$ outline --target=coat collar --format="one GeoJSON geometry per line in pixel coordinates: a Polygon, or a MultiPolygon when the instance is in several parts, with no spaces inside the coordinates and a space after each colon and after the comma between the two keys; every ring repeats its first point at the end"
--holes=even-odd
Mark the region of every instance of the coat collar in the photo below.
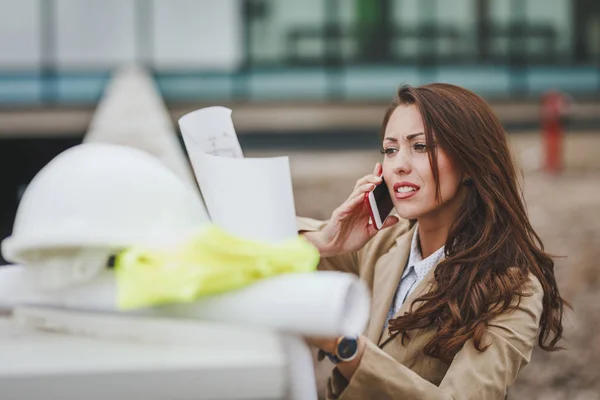
{"type": "MultiPolygon", "coordinates": [[[[373,284],[371,318],[366,334],[371,341],[382,347],[390,341],[390,335],[387,329],[383,332],[383,327],[396,291],[410,255],[411,245],[412,240],[416,226],[412,226],[410,230],[396,239],[396,247],[380,259],[375,268],[373,284]]],[[[400,308],[392,318],[396,318],[408,311],[412,302],[417,298],[425,293],[429,290],[433,281],[435,269],[437,265],[444,257],[432,268],[429,271],[410,294],[400,308]]]]}
{"type": "Polygon", "coordinates": [[[399,236],[396,240],[396,246],[386,254],[379,259],[375,267],[374,271],[372,295],[371,318],[365,335],[374,343],[378,343],[382,332],[383,326],[400,279],[405,268],[410,252],[412,238],[416,227],[413,225],[409,231],[399,236]]]}
{"type": "MultiPolygon", "coordinates": [[[[411,303],[416,299],[430,290],[433,282],[434,274],[435,270],[437,266],[441,260],[435,265],[429,271],[410,294],[399,309],[391,318],[392,319],[402,315],[406,313],[410,308],[411,303]]],[[[381,347],[385,346],[389,341],[391,337],[388,329],[385,329],[380,338],[378,344],[381,347]]],[[[380,328],[383,329],[383,326],[380,328]]],[[[416,306],[418,307],[418,303],[416,306]]]]}

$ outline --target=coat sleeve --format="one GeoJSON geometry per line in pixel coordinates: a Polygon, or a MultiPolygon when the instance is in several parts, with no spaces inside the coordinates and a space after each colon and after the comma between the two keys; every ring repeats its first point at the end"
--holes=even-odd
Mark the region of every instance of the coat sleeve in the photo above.
{"type": "MultiPolygon", "coordinates": [[[[395,225],[379,232],[359,251],[341,254],[321,259],[318,266],[318,270],[331,270],[352,273],[356,275],[360,275],[361,270],[370,270],[377,261],[379,257],[387,252],[394,245],[396,238],[405,233],[411,228],[410,220],[402,220],[395,225]]],[[[324,227],[327,222],[303,217],[297,217],[297,229],[299,233],[305,232],[318,231],[324,227]]]]}
{"type": "Polygon", "coordinates": [[[537,279],[532,277],[531,296],[523,297],[515,310],[497,317],[490,323],[486,339],[490,346],[482,353],[475,349],[471,340],[467,341],[462,349],[456,355],[439,387],[422,378],[417,374],[391,357],[372,342],[368,342],[359,366],[348,382],[336,368],[328,382],[327,395],[328,400],[338,399],[342,400],[415,398],[429,400],[465,400],[469,399],[486,400],[504,399],[510,386],[516,379],[520,369],[529,362],[536,341],[542,309],[543,290],[537,279]]]}

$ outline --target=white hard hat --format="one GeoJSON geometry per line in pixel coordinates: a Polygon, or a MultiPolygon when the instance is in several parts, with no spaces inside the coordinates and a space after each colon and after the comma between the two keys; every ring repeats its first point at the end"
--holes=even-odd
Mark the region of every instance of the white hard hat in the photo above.
{"type": "Polygon", "coordinates": [[[106,264],[106,259],[111,253],[136,244],[149,245],[163,245],[189,235],[209,220],[198,193],[192,186],[184,182],[155,157],[135,148],[117,145],[92,143],[79,145],[60,153],[36,175],[25,191],[18,208],[12,235],[2,241],[2,254],[6,260],[23,264],[43,266],[47,269],[76,268],[80,276],[70,280],[86,280],[99,269],[90,265],[106,264]]]}

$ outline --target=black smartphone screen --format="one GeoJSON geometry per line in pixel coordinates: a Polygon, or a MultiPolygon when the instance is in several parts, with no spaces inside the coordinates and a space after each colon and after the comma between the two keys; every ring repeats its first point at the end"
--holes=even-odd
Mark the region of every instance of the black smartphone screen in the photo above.
{"type": "Polygon", "coordinates": [[[393,202],[390,196],[388,188],[384,180],[382,178],[382,182],[373,190],[373,195],[375,199],[377,206],[378,211],[382,222],[383,222],[391,212],[393,208],[393,202]]]}

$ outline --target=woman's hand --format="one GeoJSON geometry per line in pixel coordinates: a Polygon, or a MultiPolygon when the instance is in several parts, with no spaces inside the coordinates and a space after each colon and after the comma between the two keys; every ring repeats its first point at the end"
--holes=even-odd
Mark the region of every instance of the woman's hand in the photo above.
{"type": "MultiPolygon", "coordinates": [[[[361,335],[358,339],[358,352],[355,358],[348,362],[343,362],[337,365],[338,370],[349,380],[355,372],[361,362],[367,343],[368,339],[361,335]]],[[[327,338],[305,337],[306,342],[310,345],[327,352],[334,353],[337,342],[337,338],[327,338]]]]}
{"type": "MultiPolygon", "coordinates": [[[[366,175],[357,181],[354,190],[345,202],[335,210],[325,227],[315,236],[307,236],[319,249],[322,257],[326,257],[359,250],[378,232],[370,218],[369,205],[364,200],[366,194],[382,182],[381,174],[382,170],[380,163],[376,163],[373,174],[366,175]]],[[[391,215],[385,222],[382,229],[392,226],[399,221],[397,217],[391,215]]]]}

